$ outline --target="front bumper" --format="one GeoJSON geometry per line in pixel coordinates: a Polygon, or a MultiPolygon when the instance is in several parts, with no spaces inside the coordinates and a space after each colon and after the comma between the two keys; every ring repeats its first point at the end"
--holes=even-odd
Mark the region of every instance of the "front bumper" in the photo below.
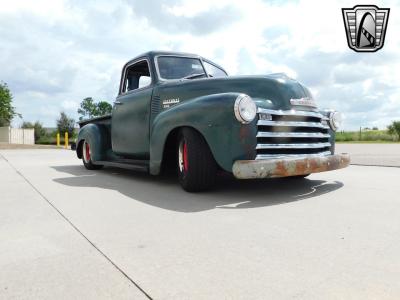
{"type": "Polygon", "coordinates": [[[322,156],[313,156],[311,155],[299,158],[284,158],[265,160],[237,160],[233,165],[233,173],[236,178],[241,179],[249,179],[266,178],[283,177],[303,175],[334,170],[344,168],[348,166],[350,162],[350,155],[345,153],[341,154],[322,156]]]}

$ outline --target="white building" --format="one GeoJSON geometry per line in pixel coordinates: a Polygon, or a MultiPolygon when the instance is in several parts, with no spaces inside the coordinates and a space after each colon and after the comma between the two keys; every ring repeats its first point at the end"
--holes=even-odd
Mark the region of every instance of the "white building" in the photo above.
{"type": "Polygon", "coordinates": [[[35,144],[34,137],[34,129],[10,128],[12,127],[0,127],[0,142],[12,144],[31,144],[31,145],[35,144]]]}

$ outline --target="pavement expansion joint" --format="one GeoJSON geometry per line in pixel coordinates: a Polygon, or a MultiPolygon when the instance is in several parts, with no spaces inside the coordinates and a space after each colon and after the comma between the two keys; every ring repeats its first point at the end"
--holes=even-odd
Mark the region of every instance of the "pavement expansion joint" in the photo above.
{"type": "Polygon", "coordinates": [[[94,249],[110,263],[125,277],[149,299],[153,299],[149,294],[140,287],[138,283],[137,283],[126,273],[113,261],[101,250],[74,224],[45,196],[33,185],[31,181],[24,176],[5,156],[0,153],[0,158],[5,160],[15,172],[21,176],[25,182],[27,182],[39,196],[49,204],[66,222],[72,226],[74,230],[86,240],[94,249]]]}

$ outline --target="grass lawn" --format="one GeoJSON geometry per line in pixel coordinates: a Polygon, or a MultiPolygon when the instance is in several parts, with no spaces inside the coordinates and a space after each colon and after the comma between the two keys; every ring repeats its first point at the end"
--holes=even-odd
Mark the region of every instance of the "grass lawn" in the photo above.
{"type": "Polygon", "coordinates": [[[344,131],[336,133],[336,142],[339,143],[394,143],[399,142],[399,139],[394,136],[389,134],[386,130],[365,130],[361,131],[345,132],[344,131]]]}
{"type": "Polygon", "coordinates": [[[376,140],[374,141],[336,141],[337,144],[400,144],[400,142],[398,141],[388,141],[376,140]]]}

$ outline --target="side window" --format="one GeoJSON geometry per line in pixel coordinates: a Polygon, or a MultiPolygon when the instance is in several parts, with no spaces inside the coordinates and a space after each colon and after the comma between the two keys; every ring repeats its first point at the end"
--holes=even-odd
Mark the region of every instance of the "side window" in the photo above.
{"type": "Polygon", "coordinates": [[[139,88],[145,87],[151,84],[151,77],[149,76],[141,76],[139,79],[139,88]]]}
{"type": "Polygon", "coordinates": [[[212,77],[225,77],[228,75],[223,70],[205,61],[203,61],[205,67],[208,74],[212,77]]]}
{"type": "Polygon", "coordinates": [[[137,63],[128,67],[126,70],[125,75],[123,86],[122,93],[125,93],[136,89],[145,87],[151,84],[151,80],[148,63],[146,60],[137,63]]]}

